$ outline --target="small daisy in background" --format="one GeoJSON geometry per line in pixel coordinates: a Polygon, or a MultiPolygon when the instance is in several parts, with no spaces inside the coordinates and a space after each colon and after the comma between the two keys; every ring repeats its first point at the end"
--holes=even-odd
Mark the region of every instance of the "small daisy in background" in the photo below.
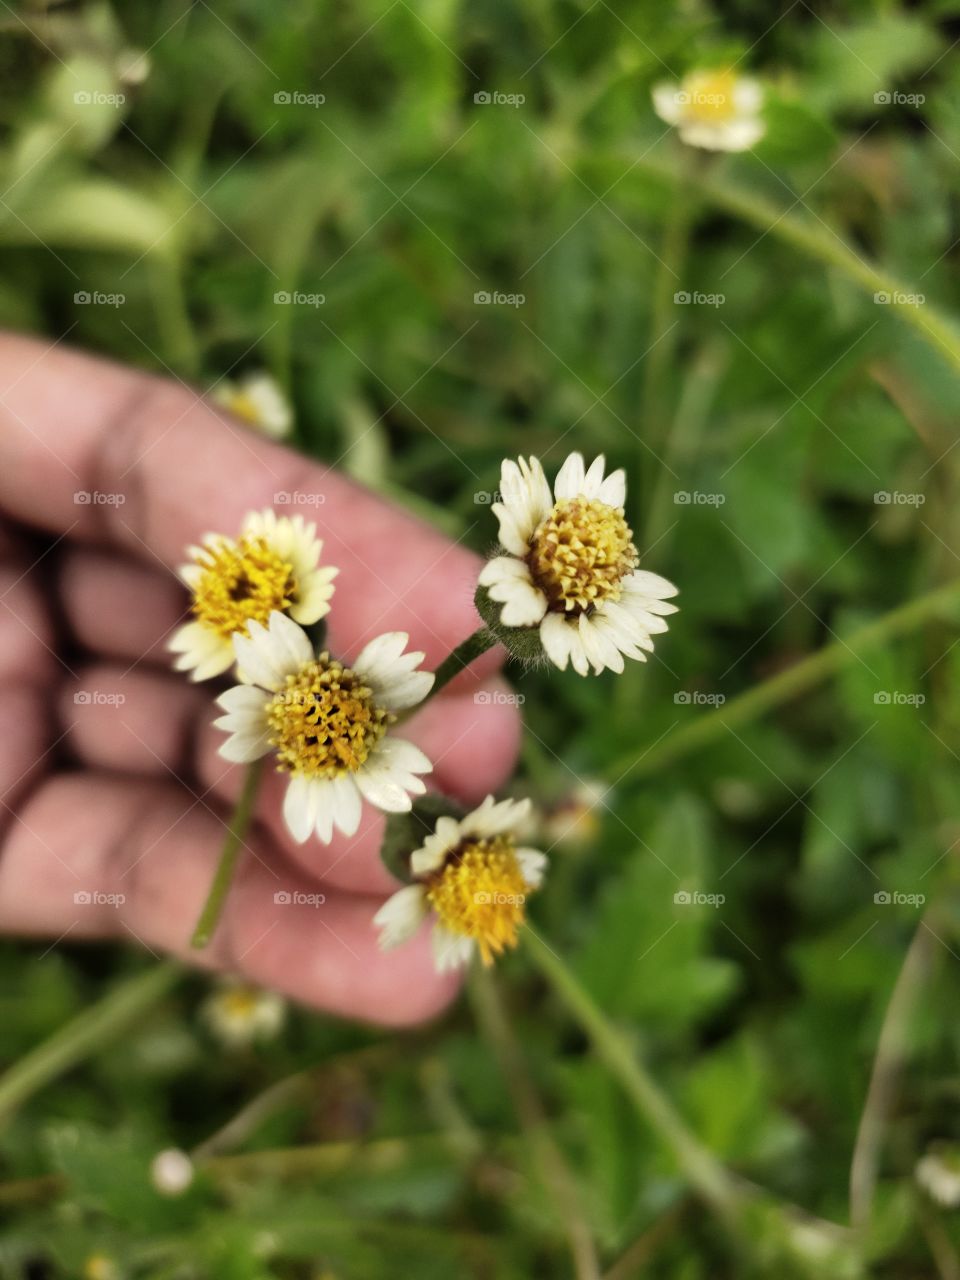
{"type": "Polygon", "coordinates": [[[430,773],[433,765],[419,748],[389,732],[398,715],[421,702],[433,686],[434,674],[417,670],[425,654],[406,651],[407,633],[391,632],[372,640],[349,667],[325,653],[315,654],[308,635],[284,613],[273,612],[268,627],[250,621],[246,635],[234,636],[238,678],[245,682],[226,691],[216,702],[227,713],[213,723],[230,735],[219,751],[226,760],[246,764],[273,752],[278,769],[290,775],[282,811],[288,828],[296,840],[304,843],[313,833],[328,844],[336,827],[348,837],[357,833],[363,800],[387,812],[405,812],[412,807],[411,795],[423,794],[426,786],[418,775],[430,773]]]}
{"type": "Polygon", "coordinates": [[[410,869],[415,881],[390,897],[374,918],[381,948],[387,950],[411,938],[429,915],[433,917],[432,942],[437,971],[459,968],[468,963],[477,948],[485,965],[491,965],[495,957],[517,944],[517,931],[524,922],[526,894],[540,886],[547,859],[543,852],[517,845],[517,833],[522,830],[530,809],[529,800],[497,802],[489,795],[479,807],[460,820],[445,815],[436,821],[434,832],[411,854],[410,869]]]}
{"type": "Polygon", "coordinates": [[[252,428],[273,439],[285,439],[291,434],[294,418],[292,406],[276,380],[264,371],[249,373],[236,381],[224,380],[217,384],[211,394],[213,400],[252,428]]]}
{"type": "Polygon", "coordinates": [[[167,645],[176,655],[175,669],[188,672],[192,681],[203,680],[223,673],[234,664],[233,635],[245,635],[251,622],[266,623],[273,612],[283,612],[302,625],[312,625],[328,613],[338,568],[320,565],[323,542],[316,537],[316,525],[304,522],[302,516],[284,517],[269,509],[246,516],[238,539],[207,533],[201,546],[187,548],[191,563],[182,566],[178,574],[190,590],[192,620],[174,631],[167,645]]]}
{"type": "Polygon", "coordinates": [[[639,555],[624,515],[625,477],[621,469],[605,477],[605,460],[601,454],[587,470],[581,454],[573,453],[564,461],[552,491],[537,458],[503,461],[500,485],[501,500],[491,507],[499,522],[499,540],[505,554],[494,556],[482,570],[478,580],[492,601],[502,605],[499,621],[506,628],[537,628],[545,656],[563,671],[569,663],[579,675],[624,670],[624,657],[645,661],[645,651],[653,651],[652,635],[668,630],[665,616],[676,612],[676,606],[666,602],[678,589],[659,575],[638,569],[639,555]]]}
{"type": "Polygon", "coordinates": [[[216,1040],[228,1049],[239,1050],[276,1037],[282,1029],[286,1016],[286,1004],[282,997],[273,992],[254,987],[238,979],[230,978],[223,980],[201,1006],[200,1017],[216,1040]]]}
{"type": "Polygon", "coordinates": [[[610,788],[602,781],[586,780],[576,784],[570,792],[549,808],[543,818],[543,832],[551,845],[555,844],[581,847],[594,841],[600,832],[601,822],[610,788]]]}
{"type": "Polygon", "coordinates": [[[178,1148],[169,1148],[158,1153],[150,1164],[150,1182],[159,1194],[169,1197],[177,1197],[186,1192],[194,1181],[195,1168],[189,1155],[178,1148]]]}
{"type": "Polygon", "coordinates": [[[937,1203],[945,1208],[960,1208],[960,1152],[956,1148],[939,1145],[928,1151],[917,1163],[914,1176],[919,1186],[937,1203]]]}
{"type": "Polygon", "coordinates": [[[688,145],[714,151],[740,152],[750,149],[764,136],[766,127],[762,118],[763,92],[759,82],[728,69],[692,71],[679,83],[662,83],[654,87],[652,94],[654,109],[662,120],[678,129],[681,140],[688,145]]]}

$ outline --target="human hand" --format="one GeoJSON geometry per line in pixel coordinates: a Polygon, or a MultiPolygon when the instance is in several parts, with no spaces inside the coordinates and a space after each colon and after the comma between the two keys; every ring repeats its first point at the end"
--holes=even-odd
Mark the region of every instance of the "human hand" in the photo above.
{"type": "MultiPolygon", "coordinates": [[[[322,495],[322,504],[290,507],[317,522],[326,562],[340,566],[328,643],[348,660],[382,630],[406,630],[431,670],[478,624],[471,598],[479,564],[471,554],[327,468],[250,433],[185,386],[28,338],[0,336],[0,930],[61,940],[118,936],[244,976],[309,1004],[354,1017],[400,1025],[430,1016],[452,996],[457,980],[436,974],[425,934],[385,958],[379,952],[371,917],[393,885],[378,857],[385,817],[367,805],[356,837],[297,845],[281,820],[283,779],[270,772],[262,785],[256,819],[217,934],[205,953],[190,952],[189,938],[210,884],[243,771],[219,757],[212,685],[191,685],[173,673],[164,640],[184,618],[188,597],[172,571],[204,532],[235,533],[247,511],[273,506],[275,493],[322,495]],[[324,899],[322,905],[274,900],[277,893],[324,899]],[[30,529],[54,535],[39,546],[30,529]]],[[[488,654],[405,725],[404,731],[435,763],[430,785],[470,803],[498,787],[513,767],[519,735],[517,710],[501,698],[474,699],[499,687],[497,656],[488,654]]]]}

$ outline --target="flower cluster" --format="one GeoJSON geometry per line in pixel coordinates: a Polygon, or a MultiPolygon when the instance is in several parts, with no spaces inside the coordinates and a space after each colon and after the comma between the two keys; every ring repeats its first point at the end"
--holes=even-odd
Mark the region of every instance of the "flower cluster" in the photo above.
{"type": "MultiPolygon", "coordinates": [[[[288,778],[281,812],[296,842],[357,834],[365,802],[389,814],[384,858],[406,883],[384,904],[374,919],[383,949],[402,944],[429,918],[437,969],[463,967],[476,952],[485,965],[516,944],[529,893],[539,888],[547,861],[544,853],[523,843],[531,825],[529,800],[487,800],[468,814],[443,798],[425,796],[432,763],[420,749],[397,732],[401,719],[424,702],[460,666],[451,659],[435,674],[421,669],[424,653],[408,650],[408,634],[390,631],[372,640],[348,663],[323,643],[338,569],[322,562],[323,544],[314,525],[266,511],[247,515],[236,538],[210,533],[190,551],[180,576],[191,592],[191,618],[170,637],[176,667],[194,680],[210,679],[234,668],[235,682],[215,699],[223,714],[213,723],[226,734],[220,753],[232,763],[252,765],[266,757],[288,778]]],[[[484,624],[468,642],[473,656],[499,641],[516,657],[572,668],[580,675],[624,670],[626,658],[644,661],[675,610],[673,584],[640,566],[640,554],[625,515],[626,482],[622,470],[607,475],[602,455],[588,467],[578,452],[564,461],[552,489],[537,458],[503,461],[499,501],[493,505],[501,545],[479,575],[475,600],[484,624]]],[[[258,994],[230,986],[213,998],[206,1016],[217,1036],[232,1043],[260,1034],[277,1009],[262,1010],[258,994]]]]}

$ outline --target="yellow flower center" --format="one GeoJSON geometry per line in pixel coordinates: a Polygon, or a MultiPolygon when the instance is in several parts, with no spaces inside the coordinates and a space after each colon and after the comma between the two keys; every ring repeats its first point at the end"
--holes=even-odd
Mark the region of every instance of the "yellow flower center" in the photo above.
{"type": "Polygon", "coordinates": [[[581,497],[559,501],[533,535],[528,561],[533,579],[547,597],[551,610],[582,614],[604,600],[618,601],[622,592],[622,579],[637,567],[639,556],[621,508],[614,508],[598,500],[581,497]]]}
{"type": "Polygon", "coordinates": [[[485,966],[492,964],[495,955],[516,945],[518,927],[524,922],[527,885],[520,868],[513,842],[509,837],[499,836],[494,838],[468,839],[427,881],[426,897],[440,921],[450,932],[475,939],[485,966]]]}
{"type": "Polygon", "coordinates": [[[247,391],[235,390],[225,402],[225,406],[236,416],[253,425],[260,425],[261,419],[261,409],[247,391]]]}
{"type": "Polygon", "coordinates": [[[196,560],[203,572],[194,589],[192,611],[198,620],[228,640],[236,632],[246,634],[250,620],[266,624],[272,611],[286,612],[298,597],[299,587],[292,565],[273,550],[264,538],[245,535],[235,542],[224,538],[202,549],[196,560]]]}
{"type": "Polygon", "coordinates": [[[267,709],[271,745],[275,751],[279,770],[327,779],[358,770],[397,717],[376,705],[372,691],[353,671],[323,653],[286,678],[285,686],[275,694],[267,709]]]}
{"type": "Polygon", "coordinates": [[[735,114],[736,108],[735,101],[736,75],[730,70],[696,72],[686,77],[682,87],[684,114],[691,120],[707,124],[719,124],[730,120],[735,114]]]}
{"type": "Polygon", "coordinates": [[[237,986],[221,993],[218,998],[221,1008],[226,1015],[239,1021],[246,1021],[252,1018],[258,1007],[260,1000],[259,992],[252,988],[237,986]]]}

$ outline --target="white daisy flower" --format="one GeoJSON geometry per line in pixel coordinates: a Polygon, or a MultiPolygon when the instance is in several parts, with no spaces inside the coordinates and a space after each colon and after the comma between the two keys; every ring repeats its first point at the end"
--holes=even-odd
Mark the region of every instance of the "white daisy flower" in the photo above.
{"type": "Polygon", "coordinates": [[[319,564],[323,543],[316,536],[316,525],[305,523],[302,516],[282,517],[270,509],[247,515],[237,540],[217,534],[206,534],[201,546],[187,548],[192,562],[181,567],[178,574],[192,592],[191,611],[194,619],[175,630],[167,645],[176,654],[175,669],[189,672],[192,680],[204,680],[225,672],[234,662],[233,634],[246,634],[252,622],[266,623],[274,610],[288,613],[295,622],[310,626],[328,613],[338,568],[319,564]]]}
{"type": "Polygon", "coordinates": [[[652,94],[654,108],[658,116],[667,123],[677,127],[682,141],[689,145],[709,150],[735,152],[748,150],[764,136],[766,126],[761,116],[763,92],[758,81],[737,75],[733,70],[710,69],[690,72],[680,84],[662,83],[654,87],[652,94]]]}
{"type": "Polygon", "coordinates": [[[623,672],[624,656],[646,661],[644,651],[653,651],[652,635],[667,631],[665,616],[676,612],[676,606],[666,602],[678,589],[662,577],[637,568],[639,556],[624,516],[625,478],[622,469],[604,477],[605,461],[601,454],[586,470],[582,456],[575,452],[566,459],[551,490],[538,459],[502,462],[500,491],[502,500],[491,507],[499,522],[499,539],[506,554],[495,556],[483,569],[478,579],[492,601],[503,605],[499,621],[506,627],[539,628],[539,639],[548,658],[562,670],[570,663],[581,676],[607,669],[623,672]]]}
{"type": "Polygon", "coordinates": [[[516,845],[517,834],[528,817],[530,800],[497,802],[489,795],[479,807],[460,820],[445,815],[437,820],[434,831],[411,856],[410,869],[416,881],[392,894],[373,920],[380,931],[379,944],[385,951],[409,939],[428,915],[433,915],[432,944],[438,972],[466,965],[477,948],[486,966],[505,949],[516,945],[518,927],[524,922],[526,894],[540,885],[547,859],[543,852],[516,845]]]}
{"type": "Polygon", "coordinates": [[[918,1162],[915,1168],[915,1177],[917,1182],[937,1203],[946,1208],[960,1208],[960,1154],[954,1149],[936,1148],[927,1152],[918,1162]]]}
{"type": "Polygon", "coordinates": [[[387,812],[409,811],[412,795],[424,794],[426,787],[418,775],[429,773],[433,765],[417,746],[388,732],[398,714],[420,703],[433,685],[434,673],[416,670],[425,654],[405,651],[409,636],[402,632],[385,633],[369,643],[350,668],[325,653],[316,655],[307,634],[285,614],[273,612],[266,627],[252,620],[245,635],[234,636],[238,677],[245,682],[228,690],[216,702],[227,713],[213,723],[230,735],[219,753],[231,762],[246,763],[274,752],[278,769],[290,774],[283,810],[288,829],[301,844],[314,833],[328,844],[336,827],[349,837],[359,829],[362,799],[387,812]]]}
{"type": "Polygon", "coordinates": [[[236,382],[225,380],[219,383],[212,392],[212,397],[215,401],[249,426],[274,439],[282,439],[290,436],[294,418],[292,406],[277,381],[265,372],[255,372],[246,375],[236,382]]]}
{"type": "Polygon", "coordinates": [[[191,1157],[179,1149],[171,1148],[159,1152],[150,1164],[150,1179],[155,1190],[164,1196],[175,1197],[184,1193],[193,1182],[195,1171],[191,1157]]]}
{"type": "Polygon", "coordinates": [[[216,1039],[228,1049],[240,1049],[259,1041],[275,1038],[282,1028],[286,1014],[286,1003],[278,994],[255,987],[236,979],[225,979],[201,1006],[200,1015],[216,1039]]]}

